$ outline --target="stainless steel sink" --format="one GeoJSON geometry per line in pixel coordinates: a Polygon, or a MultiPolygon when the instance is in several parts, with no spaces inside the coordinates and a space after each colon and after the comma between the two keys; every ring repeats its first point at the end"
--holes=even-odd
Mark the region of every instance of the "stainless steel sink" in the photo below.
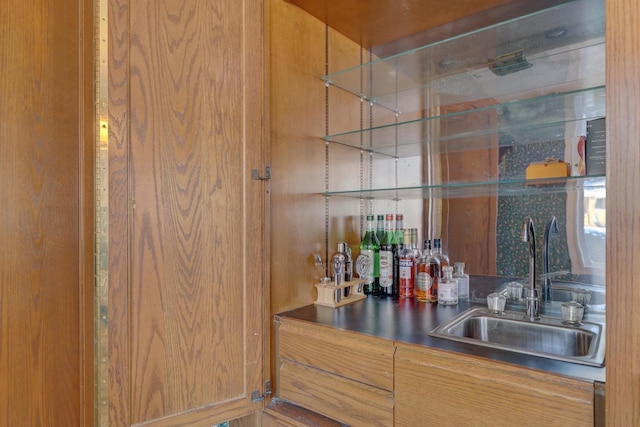
{"type": "Polygon", "coordinates": [[[562,320],[543,316],[540,320],[532,321],[525,319],[524,313],[507,311],[502,314],[495,314],[483,307],[472,307],[454,318],[449,322],[434,329],[430,334],[431,336],[488,347],[564,361],[594,366],[604,366],[605,344],[605,328],[603,324],[586,321],[574,326],[564,324],[562,320]]]}

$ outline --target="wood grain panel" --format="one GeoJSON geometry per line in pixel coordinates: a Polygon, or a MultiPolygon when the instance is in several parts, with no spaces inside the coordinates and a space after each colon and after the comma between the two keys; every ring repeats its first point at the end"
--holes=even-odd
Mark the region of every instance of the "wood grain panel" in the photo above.
{"type": "Polygon", "coordinates": [[[280,365],[280,378],[279,395],[282,399],[290,401],[338,421],[354,426],[393,426],[393,414],[394,396],[392,392],[386,391],[322,371],[289,361],[283,361],[280,365]]]}
{"type": "Polygon", "coordinates": [[[265,170],[264,10],[262,2],[166,1],[162,2],[137,2],[133,5],[112,2],[109,26],[115,43],[111,49],[110,118],[113,122],[110,135],[110,160],[114,160],[110,176],[113,232],[110,243],[110,306],[111,421],[118,425],[209,425],[257,411],[263,404],[249,400],[252,390],[263,392],[265,305],[265,182],[250,180],[251,169],[265,170]]]}
{"type": "Polygon", "coordinates": [[[262,419],[262,423],[263,427],[275,427],[279,426],[288,427],[342,427],[343,424],[323,416],[317,413],[276,398],[272,400],[265,408],[262,419]]]}
{"type": "Polygon", "coordinates": [[[128,0],[108,0],[108,70],[109,82],[108,87],[109,151],[108,155],[109,173],[109,233],[108,250],[109,256],[108,279],[108,304],[109,389],[109,425],[130,426],[130,375],[129,334],[128,327],[130,320],[129,270],[130,238],[129,203],[130,197],[128,169],[129,155],[130,112],[129,99],[129,77],[130,69],[128,23],[128,0]]]}
{"type": "Polygon", "coordinates": [[[375,47],[378,55],[387,56],[414,48],[422,45],[500,22],[547,7],[563,3],[568,0],[539,0],[535,2],[528,2],[524,0],[465,0],[452,3],[445,0],[432,0],[426,8],[421,0],[405,0],[400,4],[392,0],[347,0],[339,2],[327,0],[289,0],[357,43],[367,48],[375,47]]]}
{"type": "Polygon", "coordinates": [[[371,47],[402,38],[425,29],[436,27],[474,13],[508,2],[510,0],[495,0],[479,2],[475,0],[468,0],[458,1],[454,5],[443,0],[436,0],[431,2],[430,7],[425,8],[423,2],[416,0],[405,1],[400,5],[394,2],[385,0],[364,1],[358,0],[344,0],[340,2],[335,2],[324,0],[290,0],[310,13],[364,47],[371,47]]]}
{"type": "Polygon", "coordinates": [[[344,377],[391,391],[393,390],[393,356],[395,348],[393,342],[344,331],[337,332],[333,329],[307,323],[293,321],[286,318],[278,327],[278,349],[280,358],[290,360],[344,377]]]}
{"type": "Polygon", "coordinates": [[[86,182],[80,175],[91,162],[83,157],[86,153],[84,124],[81,120],[85,106],[84,55],[81,37],[82,8],[77,0],[54,0],[46,2],[29,2],[6,0],[0,8],[0,136],[0,353],[0,425],[12,426],[55,425],[82,425],[81,396],[86,397],[82,382],[87,380],[80,356],[86,347],[81,335],[85,312],[81,310],[81,289],[92,285],[83,281],[93,260],[80,254],[85,247],[79,237],[87,232],[80,192],[86,182]]]}
{"type": "MultiPolygon", "coordinates": [[[[497,196],[470,197],[447,199],[442,201],[442,228],[443,250],[449,255],[452,267],[455,261],[465,262],[465,272],[480,275],[495,275],[497,268],[496,262],[497,252],[496,234],[497,220],[497,196]]],[[[452,183],[485,182],[498,179],[498,140],[496,135],[491,134],[470,138],[461,138],[440,148],[441,177],[442,181],[452,183]],[[477,149],[461,151],[459,146],[475,147],[477,149]]],[[[460,116],[455,116],[442,120],[441,127],[443,134],[449,134],[453,128],[462,134],[465,129],[493,129],[497,127],[495,112],[491,110],[460,116]]],[[[446,114],[485,107],[496,104],[490,100],[469,103],[448,105],[442,109],[442,114],[446,114]]]]}
{"type": "Polygon", "coordinates": [[[640,144],[640,108],[638,101],[640,94],[640,77],[637,70],[640,59],[640,28],[640,4],[634,0],[606,0],[606,64],[607,140],[607,217],[616,219],[607,224],[607,339],[606,424],[610,426],[640,426],[640,341],[640,312],[636,309],[640,304],[640,289],[637,284],[640,273],[640,199],[637,193],[640,180],[640,144]]]}
{"type": "Polygon", "coordinates": [[[408,426],[424,426],[436,422],[440,426],[483,425],[490,426],[569,426],[593,426],[593,384],[509,365],[472,357],[461,356],[449,357],[448,353],[426,348],[418,349],[399,345],[396,354],[395,416],[397,425],[408,426]]]}
{"type": "MultiPolygon", "coordinates": [[[[272,169],[271,222],[271,310],[272,314],[312,303],[315,297],[313,284],[318,279],[314,269],[312,254],[319,253],[326,259],[327,246],[325,242],[325,198],[321,195],[325,190],[325,145],[321,137],[325,135],[325,87],[319,78],[326,73],[325,25],[302,10],[283,0],[269,0],[270,89],[270,157],[272,169]],[[292,270],[297,276],[292,281],[292,270]]],[[[331,201],[331,234],[330,247],[334,249],[336,238],[359,241],[360,237],[354,235],[345,218],[357,212],[358,202],[345,206],[331,201]]],[[[330,63],[344,65],[345,58],[359,58],[360,47],[340,34],[331,33],[330,63]]],[[[338,109],[333,110],[329,119],[331,129],[347,126],[345,121],[357,128],[360,108],[353,109],[351,104],[339,105],[337,95],[331,93],[328,100],[338,109]]],[[[338,163],[332,163],[332,170],[337,170],[348,161],[338,159],[338,163]]],[[[357,155],[348,159],[351,163],[358,160],[357,155]]],[[[358,186],[357,174],[352,184],[358,186]]]]}

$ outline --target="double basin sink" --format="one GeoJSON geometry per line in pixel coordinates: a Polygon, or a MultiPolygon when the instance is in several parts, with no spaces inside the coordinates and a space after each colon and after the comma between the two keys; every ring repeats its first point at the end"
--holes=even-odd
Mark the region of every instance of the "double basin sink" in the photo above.
{"type": "Polygon", "coordinates": [[[439,326],[430,332],[431,336],[477,345],[568,362],[599,367],[604,366],[605,350],[605,322],[590,321],[586,319],[577,324],[565,324],[561,318],[544,316],[537,320],[528,320],[522,311],[505,311],[501,313],[494,313],[485,307],[477,306],[464,311],[445,324],[439,326]]]}

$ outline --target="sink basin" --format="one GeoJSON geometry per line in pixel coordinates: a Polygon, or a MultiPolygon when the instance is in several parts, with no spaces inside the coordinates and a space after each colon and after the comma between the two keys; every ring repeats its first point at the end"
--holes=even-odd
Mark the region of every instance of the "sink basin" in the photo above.
{"type": "Polygon", "coordinates": [[[524,318],[524,313],[507,311],[502,314],[495,314],[484,307],[472,307],[454,318],[449,322],[434,329],[429,335],[451,340],[569,362],[593,366],[604,366],[605,332],[604,325],[598,323],[585,321],[579,325],[573,326],[564,324],[561,319],[543,317],[535,322],[524,318]]]}

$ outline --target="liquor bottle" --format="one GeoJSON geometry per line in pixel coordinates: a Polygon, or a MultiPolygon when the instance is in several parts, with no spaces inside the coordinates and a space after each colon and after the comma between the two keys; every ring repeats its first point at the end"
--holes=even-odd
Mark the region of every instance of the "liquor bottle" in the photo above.
{"type": "Polygon", "coordinates": [[[438,288],[438,305],[458,305],[458,281],[452,278],[453,271],[453,267],[449,266],[442,267],[443,274],[443,278],[439,281],[438,288]]]}
{"type": "Polygon", "coordinates": [[[377,215],[376,236],[378,238],[379,242],[382,242],[385,230],[385,215],[377,215]]]}
{"type": "Polygon", "coordinates": [[[422,252],[418,244],[418,230],[412,227],[410,235],[411,242],[410,246],[414,253],[414,277],[418,276],[417,275],[417,265],[418,261],[422,258],[422,252]]]}
{"type": "Polygon", "coordinates": [[[364,293],[376,295],[377,294],[376,283],[376,259],[379,259],[379,255],[380,247],[379,242],[375,234],[374,224],[373,226],[374,219],[374,215],[367,215],[367,226],[365,234],[360,244],[360,253],[369,257],[370,261],[369,266],[369,271],[365,274],[364,293]]]}
{"type": "Polygon", "coordinates": [[[434,239],[433,244],[433,254],[440,262],[440,277],[443,277],[443,269],[445,266],[449,266],[450,263],[449,258],[446,254],[442,252],[442,246],[441,239],[434,239]]]}
{"type": "Polygon", "coordinates": [[[453,278],[458,281],[458,294],[459,300],[469,300],[469,276],[464,272],[465,262],[454,262],[454,271],[453,278]]]}
{"type": "MultiPolygon", "coordinates": [[[[399,263],[399,298],[413,298],[415,294],[414,285],[415,287],[415,272],[414,267],[415,257],[413,249],[411,249],[410,244],[406,243],[398,255],[399,263]]],[[[409,229],[405,229],[403,238],[405,242],[410,242],[411,236],[411,232],[409,229]]]]}
{"type": "Polygon", "coordinates": [[[417,279],[419,282],[417,287],[425,290],[424,301],[433,303],[437,303],[438,297],[437,292],[440,273],[440,262],[431,252],[431,244],[430,240],[424,240],[423,251],[423,256],[419,262],[417,270],[417,279]]]}
{"type": "Polygon", "coordinates": [[[395,234],[393,228],[393,214],[387,214],[385,220],[385,231],[382,239],[380,243],[380,294],[386,296],[393,296],[393,273],[394,259],[393,250],[396,245],[395,234]]]}
{"type": "MultiPolygon", "coordinates": [[[[379,252],[375,254],[374,265],[374,277],[375,283],[376,295],[378,295],[380,290],[380,254],[379,252]]],[[[376,231],[375,234],[379,244],[381,243],[384,232],[384,215],[377,215],[376,231]]]]}
{"type": "Polygon", "coordinates": [[[415,290],[415,296],[417,301],[422,302],[429,302],[428,298],[428,294],[433,283],[430,275],[429,274],[428,264],[426,264],[426,258],[428,257],[428,253],[425,251],[423,251],[423,256],[416,261],[416,265],[415,290]]]}
{"type": "Polygon", "coordinates": [[[395,296],[399,296],[399,263],[398,254],[404,247],[403,222],[403,214],[396,214],[396,221],[394,233],[396,242],[396,245],[393,250],[394,258],[392,294],[395,296]]]}

